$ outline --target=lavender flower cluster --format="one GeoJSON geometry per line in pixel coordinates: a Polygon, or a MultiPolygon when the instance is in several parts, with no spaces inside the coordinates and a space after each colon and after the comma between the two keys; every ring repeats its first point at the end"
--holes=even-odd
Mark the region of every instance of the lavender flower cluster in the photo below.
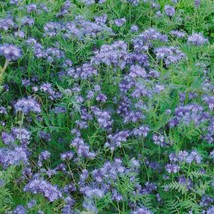
{"type": "Polygon", "coordinates": [[[12,149],[7,149],[1,148],[0,151],[0,164],[5,168],[11,165],[17,165],[22,164],[20,163],[26,164],[28,163],[28,159],[26,151],[21,147],[16,147],[12,149]]]}
{"type": "Polygon", "coordinates": [[[21,56],[21,52],[20,48],[17,47],[13,45],[9,44],[3,44],[5,45],[0,45],[0,55],[5,57],[8,61],[13,61],[18,60],[21,56]]]}
{"type": "Polygon", "coordinates": [[[30,112],[39,113],[41,112],[41,108],[39,104],[34,98],[29,97],[27,98],[23,98],[17,101],[14,106],[16,112],[22,112],[24,114],[29,114],[30,112]]]}
{"type": "Polygon", "coordinates": [[[213,213],[213,174],[214,152],[213,148],[214,136],[214,107],[212,61],[213,36],[210,23],[212,3],[190,0],[187,5],[180,1],[128,0],[109,1],[103,0],[66,0],[51,2],[42,0],[36,1],[11,0],[0,3],[2,11],[0,22],[0,128],[1,135],[0,146],[0,213],[15,213],[19,214],[32,213],[60,213],[64,214],[89,213],[122,213],[141,214],[164,213],[200,213],[209,214],[213,213]]]}
{"type": "Polygon", "coordinates": [[[53,37],[62,35],[66,39],[76,38],[79,40],[84,40],[84,38],[91,38],[89,37],[95,38],[100,35],[102,35],[105,33],[112,35],[114,34],[113,30],[105,24],[105,21],[106,17],[103,17],[98,23],[98,18],[95,18],[96,22],[92,22],[84,19],[84,17],[78,16],[74,21],[65,23],[51,22],[47,23],[44,27],[44,32],[45,30],[44,36],[47,37],[53,37]]]}
{"type": "Polygon", "coordinates": [[[121,68],[124,68],[126,64],[129,57],[127,50],[127,45],[125,42],[121,41],[117,41],[110,45],[103,45],[100,49],[100,50],[95,52],[95,55],[92,59],[92,63],[94,63],[97,65],[102,64],[102,63],[107,65],[108,66],[117,66],[121,68]]]}
{"type": "Polygon", "coordinates": [[[203,107],[199,105],[195,104],[191,104],[184,106],[180,106],[175,109],[174,117],[173,117],[169,123],[170,126],[172,127],[176,126],[180,124],[184,124],[187,125],[191,123],[194,123],[195,126],[198,126],[204,122],[205,122],[211,119],[211,117],[209,113],[204,111],[203,107]]]}
{"type": "Polygon", "coordinates": [[[44,194],[45,198],[46,196],[50,202],[54,202],[53,201],[58,199],[58,198],[62,197],[62,195],[60,191],[54,186],[48,182],[44,180],[40,179],[36,179],[31,181],[25,186],[24,191],[28,192],[32,192],[34,194],[40,193],[44,194]]]}
{"type": "Polygon", "coordinates": [[[151,47],[153,42],[156,41],[167,42],[168,40],[168,39],[167,35],[162,34],[158,31],[152,28],[146,30],[142,33],[138,35],[137,36],[133,41],[134,49],[138,52],[142,51],[146,51],[151,47]]]}
{"type": "Polygon", "coordinates": [[[186,55],[182,52],[176,48],[174,47],[160,47],[156,49],[155,52],[157,59],[161,60],[165,61],[164,62],[167,66],[171,64],[174,64],[178,62],[182,59],[186,57],[186,55]]]}

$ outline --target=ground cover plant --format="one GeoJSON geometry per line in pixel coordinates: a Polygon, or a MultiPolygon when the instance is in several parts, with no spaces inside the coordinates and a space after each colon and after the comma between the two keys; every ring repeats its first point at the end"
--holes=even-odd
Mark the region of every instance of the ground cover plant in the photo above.
{"type": "Polygon", "coordinates": [[[55,0],[0,0],[0,187],[0,214],[51,213],[74,214],[178,214],[182,213],[195,214],[214,214],[214,147],[214,81],[214,2],[210,0],[55,0]]]}

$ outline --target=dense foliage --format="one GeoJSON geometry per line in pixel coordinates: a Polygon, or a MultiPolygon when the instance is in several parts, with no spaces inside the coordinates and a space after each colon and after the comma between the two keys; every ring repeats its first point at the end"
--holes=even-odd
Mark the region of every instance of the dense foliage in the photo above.
{"type": "Polygon", "coordinates": [[[55,0],[5,0],[0,2],[0,174],[0,213],[15,214],[35,213],[42,214],[60,213],[65,214],[109,214],[113,213],[128,214],[173,214],[177,213],[200,214],[214,214],[214,147],[214,65],[214,2],[210,0],[55,0]]]}

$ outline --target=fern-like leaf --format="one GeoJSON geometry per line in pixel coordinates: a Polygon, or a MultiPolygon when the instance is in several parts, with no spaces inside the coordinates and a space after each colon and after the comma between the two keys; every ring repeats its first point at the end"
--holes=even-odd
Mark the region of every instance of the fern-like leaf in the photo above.
{"type": "Polygon", "coordinates": [[[175,190],[182,194],[183,195],[185,195],[188,191],[187,187],[186,186],[186,185],[176,182],[172,182],[166,186],[171,190],[175,190]]]}

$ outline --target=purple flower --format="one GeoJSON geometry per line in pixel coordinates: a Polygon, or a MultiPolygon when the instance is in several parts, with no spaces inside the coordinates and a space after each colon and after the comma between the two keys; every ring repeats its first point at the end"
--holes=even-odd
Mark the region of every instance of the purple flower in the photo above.
{"type": "Polygon", "coordinates": [[[0,45],[0,55],[4,56],[8,61],[14,61],[18,60],[21,56],[22,55],[21,50],[21,49],[16,46],[9,44],[3,44],[5,45],[0,45]]]}
{"type": "Polygon", "coordinates": [[[214,163],[214,150],[212,152],[211,151],[209,155],[210,157],[211,159],[212,157],[214,163]]]}
{"type": "Polygon", "coordinates": [[[51,83],[43,83],[40,87],[40,89],[41,91],[50,95],[50,97],[53,97],[51,98],[55,97],[56,92],[54,90],[52,87],[51,83]]]}
{"type": "Polygon", "coordinates": [[[160,12],[162,11],[157,11],[156,13],[156,17],[159,18],[163,16],[164,15],[160,12]]]}
{"type": "Polygon", "coordinates": [[[164,136],[160,134],[154,134],[152,139],[153,139],[154,144],[158,145],[162,147],[167,145],[167,143],[164,136]]]}
{"type": "Polygon", "coordinates": [[[209,95],[203,97],[203,101],[205,101],[209,107],[210,110],[212,111],[214,108],[214,96],[207,96],[209,95]]]}
{"type": "Polygon", "coordinates": [[[169,32],[171,33],[170,34],[175,36],[179,38],[183,38],[186,37],[186,33],[182,31],[174,30],[169,32]]]}
{"type": "Polygon", "coordinates": [[[116,189],[113,189],[112,192],[112,198],[113,200],[118,202],[123,200],[123,196],[119,193],[118,192],[116,189]]]}
{"type": "Polygon", "coordinates": [[[128,2],[135,6],[137,6],[139,4],[140,0],[128,0],[128,2]]]}
{"type": "Polygon", "coordinates": [[[128,112],[127,114],[124,118],[124,123],[135,123],[145,118],[145,117],[142,113],[141,111],[130,111],[132,112],[128,112]]]}
{"type": "Polygon", "coordinates": [[[175,14],[175,10],[174,7],[167,5],[166,5],[164,9],[164,10],[166,14],[166,15],[171,17],[175,14]]]}
{"type": "Polygon", "coordinates": [[[41,152],[38,159],[38,164],[41,168],[43,161],[44,161],[50,158],[51,153],[45,150],[46,151],[41,152]]]}
{"type": "Polygon", "coordinates": [[[11,165],[17,165],[22,164],[20,163],[26,164],[28,163],[28,159],[26,151],[21,147],[17,147],[13,149],[9,149],[1,148],[0,151],[0,164],[2,164],[4,168],[6,168],[11,165]]]}
{"type": "Polygon", "coordinates": [[[160,10],[158,9],[160,9],[160,5],[156,3],[151,3],[151,7],[154,9],[160,10]]]}
{"type": "Polygon", "coordinates": [[[103,16],[99,16],[95,17],[95,22],[98,24],[102,24],[106,23],[108,16],[105,14],[101,15],[103,16]]]}
{"type": "Polygon", "coordinates": [[[130,29],[131,32],[138,32],[138,26],[136,25],[132,25],[130,29]]]}
{"type": "Polygon", "coordinates": [[[33,199],[31,200],[27,203],[27,207],[30,209],[34,207],[36,205],[36,201],[37,200],[33,199]]]}
{"type": "Polygon", "coordinates": [[[108,130],[111,130],[113,121],[112,122],[111,115],[108,113],[110,112],[105,111],[101,111],[99,108],[95,107],[91,107],[92,110],[97,119],[98,122],[101,128],[108,130]]]}
{"type": "Polygon", "coordinates": [[[160,59],[164,61],[166,65],[170,65],[170,64],[179,62],[181,60],[186,57],[186,55],[178,49],[174,47],[160,47],[155,49],[155,52],[157,59],[160,59]]]}
{"type": "Polygon", "coordinates": [[[54,186],[50,183],[42,179],[33,179],[35,180],[31,180],[24,188],[24,191],[33,193],[34,194],[42,193],[50,202],[52,202],[62,197],[62,195],[60,191],[58,190],[56,186],[54,186]]]}
{"type": "Polygon", "coordinates": [[[74,184],[67,184],[69,185],[65,185],[62,190],[64,192],[62,193],[67,193],[68,194],[72,192],[76,191],[76,188],[74,184]]]}
{"type": "Polygon", "coordinates": [[[6,116],[7,112],[6,108],[1,106],[0,109],[0,114],[5,114],[6,116]]]}
{"type": "Polygon", "coordinates": [[[152,212],[146,208],[144,207],[142,207],[130,213],[133,214],[152,214],[152,212]]]}
{"type": "Polygon", "coordinates": [[[175,162],[184,162],[190,164],[193,162],[197,162],[195,163],[200,164],[202,160],[202,158],[200,154],[196,151],[191,151],[190,153],[186,151],[179,151],[177,154],[173,153],[172,153],[169,155],[170,161],[175,162]]]}
{"type": "Polygon", "coordinates": [[[117,114],[118,114],[122,116],[124,116],[128,114],[131,103],[131,102],[128,97],[123,96],[123,98],[122,96],[119,102],[119,105],[117,110],[117,114]]]}
{"type": "MultiPolygon", "coordinates": [[[[71,38],[75,37],[79,40],[83,40],[85,36],[86,37],[90,37],[94,38],[98,35],[101,35],[106,36],[106,32],[109,35],[114,35],[114,34],[111,28],[108,27],[105,23],[101,22],[93,22],[86,20],[81,16],[76,16],[75,20],[71,22],[67,22],[67,23],[61,25],[59,29],[57,29],[57,33],[65,35],[64,36],[64,38],[71,38]]],[[[53,33],[56,33],[54,30],[53,33]]]]}
{"type": "Polygon", "coordinates": [[[89,198],[102,198],[104,196],[104,192],[102,190],[98,189],[94,188],[96,189],[88,189],[86,192],[86,196],[89,198]]]}
{"type": "Polygon", "coordinates": [[[145,186],[142,190],[142,194],[150,194],[156,190],[157,189],[157,185],[155,183],[151,183],[147,182],[146,181],[145,186]]]}
{"type": "Polygon", "coordinates": [[[85,179],[88,177],[88,173],[86,170],[81,176],[81,181],[80,183],[82,187],[81,188],[81,192],[86,195],[89,190],[93,192],[93,189],[97,189],[101,190],[105,194],[110,191],[112,191],[110,186],[108,185],[112,182],[116,182],[117,177],[124,174],[125,172],[125,168],[122,164],[122,162],[120,159],[116,159],[112,162],[106,162],[101,168],[93,170],[91,174],[92,174],[92,179],[91,183],[85,183],[85,179]]]}
{"type": "Polygon", "coordinates": [[[147,74],[145,68],[140,67],[142,66],[136,65],[132,65],[130,69],[130,71],[129,76],[133,78],[146,78],[147,76],[147,74]]]}
{"type": "Polygon", "coordinates": [[[25,167],[22,171],[23,178],[27,179],[31,178],[33,174],[31,168],[27,167],[25,167]]]}
{"type": "Polygon", "coordinates": [[[154,93],[159,93],[165,90],[165,87],[162,85],[157,84],[156,86],[155,84],[154,90],[153,88],[154,93]]]}
{"type": "Polygon", "coordinates": [[[88,6],[94,4],[95,4],[95,0],[81,0],[81,2],[88,6]]]}
{"type": "Polygon", "coordinates": [[[121,81],[119,85],[120,89],[121,92],[123,93],[127,93],[129,89],[130,90],[134,85],[135,87],[136,83],[133,78],[132,78],[129,76],[125,76],[121,81]]]}
{"type": "Polygon", "coordinates": [[[54,113],[58,114],[62,113],[66,113],[67,110],[66,107],[58,106],[56,106],[53,110],[54,113]]]}
{"type": "Polygon", "coordinates": [[[182,184],[188,188],[189,190],[191,188],[193,183],[191,179],[187,179],[184,175],[181,175],[178,180],[178,183],[182,184]]]}
{"type": "Polygon", "coordinates": [[[160,166],[162,165],[156,162],[150,162],[150,164],[147,160],[147,165],[153,170],[155,170],[159,172],[160,172],[160,171],[162,167],[160,166]]]}
{"type": "Polygon", "coordinates": [[[195,6],[198,7],[200,6],[200,0],[195,0],[195,6]]]}
{"type": "Polygon", "coordinates": [[[78,79],[79,78],[83,80],[86,80],[98,75],[98,72],[97,71],[91,63],[84,63],[82,66],[75,69],[73,68],[69,68],[67,71],[67,75],[74,78],[74,79],[78,79]]]}
{"type": "Polygon", "coordinates": [[[144,32],[140,34],[134,39],[133,40],[134,48],[137,53],[141,52],[142,51],[146,51],[151,47],[152,47],[154,41],[168,42],[168,37],[166,35],[162,34],[156,30],[152,28],[149,29],[145,30],[144,32]]]}
{"type": "Polygon", "coordinates": [[[111,151],[114,151],[117,147],[121,147],[121,143],[126,142],[128,137],[130,136],[130,132],[128,131],[121,131],[113,135],[108,135],[108,140],[110,141],[106,142],[105,146],[109,148],[110,148],[111,151]]]}
{"type": "Polygon", "coordinates": [[[106,0],[99,0],[99,4],[102,4],[106,2],[106,0]]]}
{"type": "Polygon", "coordinates": [[[31,85],[30,79],[22,79],[22,85],[26,87],[31,85]]]}
{"type": "Polygon", "coordinates": [[[188,37],[188,43],[198,46],[208,43],[208,39],[204,38],[201,34],[195,33],[192,34],[192,35],[188,37]]]}
{"type": "Polygon", "coordinates": [[[13,138],[14,138],[18,140],[19,140],[22,145],[26,145],[30,143],[30,132],[27,130],[23,128],[12,128],[12,134],[13,138]]]}
{"type": "Polygon", "coordinates": [[[49,22],[45,24],[44,29],[45,33],[44,36],[48,36],[52,37],[57,35],[59,30],[61,30],[61,26],[62,27],[60,23],[56,22],[49,22]]]}
{"type": "Polygon", "coordinates": [[[57,13],[56,17],[63,17],[70,12],[71,6],[72,5],[70,1],[66,0],[68,1],[65,1],[61,8],[60,7],[60,11],[57,13]]]}
{"type": "Polygon", "coordinates": [[[34,98],[29,97],[27,98],[23,98],[17,101],[15,105],[14,104],[16,114],[18,112],[22,112],[23,114],[27,114],[31,112],[38,113],[42,112],[41,111],[41,108],[39,104],[34,98]]]}
{"type": "Polygon", "coordinates": [[[20,20],[22,25],[25,26],[33,26],[34,24],[34,19],[27,16],[25,17],[24,17],[20,20]]]}
{"type": "Polygon", "coordinates": [[[43,139],[48,142],[52,141],[51,140],[51,136],[50,133],[46,133],[45,131],[40,131],[39,133],[39,137],[43,139]]]}
{"type": "Polygon", "coordinates": [[[204,122],[209,121],[210,117],[210,115],[206,112],[204,112],[203,107],[197,104],[189,104],[185,106],[180,106],[175,109],[174,117],[171,119],[169,123],[170,127],[174,127],[179,125],[180,124],[189,125],[190,123],[194,123],[195,126],[198,126],[204,122]]]}
{"type": "Polygon", "coordinates": [[[150,130],[148,126],[141,126],[138,128],[133,129],[132,134],[132,135],[137,136],[142,136],[146,137],[148,134],[150,130]]]}
{"type": "Polygon", "coordinates": [[[202,162],[202,158],[200,154],[196,151],[192,151],[187,159],[187,163],[192,163],[194,161],[198,164],[200,164],[202,162]]]}
{"type": "Polygon", "coordinates": [[[79,137],[78,137],[74,138],[74,139],[71,144],[71,147],[74,147],[76,150],[77,154],[79,158],[83,157],[84,158],[94,159],[95,155],[95,154],[89,151],[89,146],[85,144],[83,139],[79,137]]]}
{"type": "Polygon", "coordinates": [[[86,180],[89,176],[88,170],[84,169],[83,169],[81,174],[80,175],[80,180],[79,181],[80,185],[83,185],[84,184],[86,180]]]}
{"type": "Polygon", "coordinates": [[[96,100],[103,103],[106,102],[107,98],[108,97],[104,94],[101,93],[97,95],[96,100]]]}
{"type": "Polygon", "coordinates": [[[173,4],[174,2],[174,4],[178,3],[179,0],[171,0],[173,4]]]}
{"type": "Polygon", "coordinates": [[[161,197],[159,193],[158,194],[157,192],[156,197],[157,202],[161,202],[162,201],[161,197]]]}
{"type": "Polygon", "coordinates": [[[85,213],[89,213],[98,214],[98,209],[94,203],[94,201],[92,200],[87,200],[83,202],[83,207],[88,211],[85,213]]]}
{"type": "Polygon", "coordinates": [[[206,210],[206,214],[213,214],[214,212],[214,206],[212,206],[206,210]]]}
{"type": "Polygon", "coordinates": [[[76,122],[75,120],[76,126],[77,128],[81,130],[81,129],[85,129],[88,128],[87,122],[85,121],[81,121],[77,120],[76,122]]]}
{"type": "Polygon", "coordinates": [[[134,158],[133,157],[130,161],[130,167],[137,170],[140,168],[140,162],[134,158]]]}
{"type": "Polygon", "coordinates": [[[23,207],[25,206],[19,205],[17,206],[16,207],[13,211],[13,214],[26,214],[27,212],[25,208],[23,207]]]}
{"type": "Polygon", "coordinates": [[[27,6],[27,12],[29,13],[38,11],[37,10],[37,5],[35,4],[31,4],[27,6]]]}
{"type": "Polygon", "coordinates": [[[1,179],[0,180],[0,188],[4,186],[5,185],[5,181],[1,179]]]}
{"type": "Polygon", "coordinates": [[[9,31],[7,30],[11,29],[15,27],[15,25],[14,21],[10,18],[2,18],[4,19],[0,19],[0,30],[9,31]]]}
{"type": "Polygon", "coordinates": [[[178,161],[182,162],[186,162],[188,157],[188,162],[190,162],[189,153],[186,151],[179,151],[179,153],[177,155],[178,161]]]}
{"type": "Polygon", "coordinates": [[[140,82],[136,82],[135,85],[135,87],[132,93],[132,96],[135,98],[150,97],[151,97],[151,90],[148,89],[147,86],[143,85],[145,84],[143,83],[139,81],[140,82]]]}
{"type": "Polygon", "coordinates": [[[64,161],[65,160],[71,160],[73,158],[74,154],[71,152],[65,152],[67,153],[63,153],[59,156],[62,158],[60,159],[64,161]]]}
{"type": "Polygon", "coordinates": [[[121,41],[117,41],[110,45],[103,45],[100,50],[95,52],[95,56],[93,57],[91,62],[96,64],[98,65],[102,64],[102,63],[107,65],[108,66],[117,66],[121,68],[124,68],[128,60],[129,56],[127,50],[127,45],[125,42],[121,41]]]}
{"type": "Polygon", "coordinates": [[[115,25],[119,27],[120,27],[126,23],[126,19],[125,18],[122,18],[114,20],[115,25]]]}
{"type": "Polygon", "coordinates": [[[61,214],[75,214],[72,207],[68,205],[64,205],[61,211],[61,214]]]}
{"type": "Polygon", "coordinates": [[[167,164],[166,167],[165,166],[167,172],[170,173],[177,173],[179,171],[180,167],[178,165],[174,164],[167,164]]]}
{"type": "Polygon", "coordinates": [[[53,177],[52,176],[57,174],[57,173],[56,169],[50,169],[48,168],[47,170],[43,168],[40,170],[40,172],[45,173],[48,177],[49,178],[53,177]]]}
{"type": "Polygon", "coordinates": [[[10,0],[10,4],[13,5],[18,5],[21,0],[10,0]]]}
{"type": "MultiPolygon", "coordinates": [[[[149,66],[149,59],[147,54],[136,52],[138,51],[133,51],[135,52],[130,52],[129,55],[128,64],[138,64],[142,66],[147,67],[149,66]]],[[[148,51],[148,47],[146,47],[146,51],[147,49],[148,51]]],[[[145,47],[146,46],[142,47],[144,49],[145,47]]],[[[145,51],[145,50],[141,50],[144,51],[145,51]]]]}
{"type": "Polygon", "coordinates": [[[210,205],[214,202],[214,198],[212,197],[207,196],[209,195],[203,195],[200,203],[200,206],[204,207],[208,207],[210,205]]]}
{"type": "Polygon", "coordinates": [[[20,38],[24,38],[25,37],[25,33],[22,31],[18,31],[14,33],[15,36],[20,38]]]}

